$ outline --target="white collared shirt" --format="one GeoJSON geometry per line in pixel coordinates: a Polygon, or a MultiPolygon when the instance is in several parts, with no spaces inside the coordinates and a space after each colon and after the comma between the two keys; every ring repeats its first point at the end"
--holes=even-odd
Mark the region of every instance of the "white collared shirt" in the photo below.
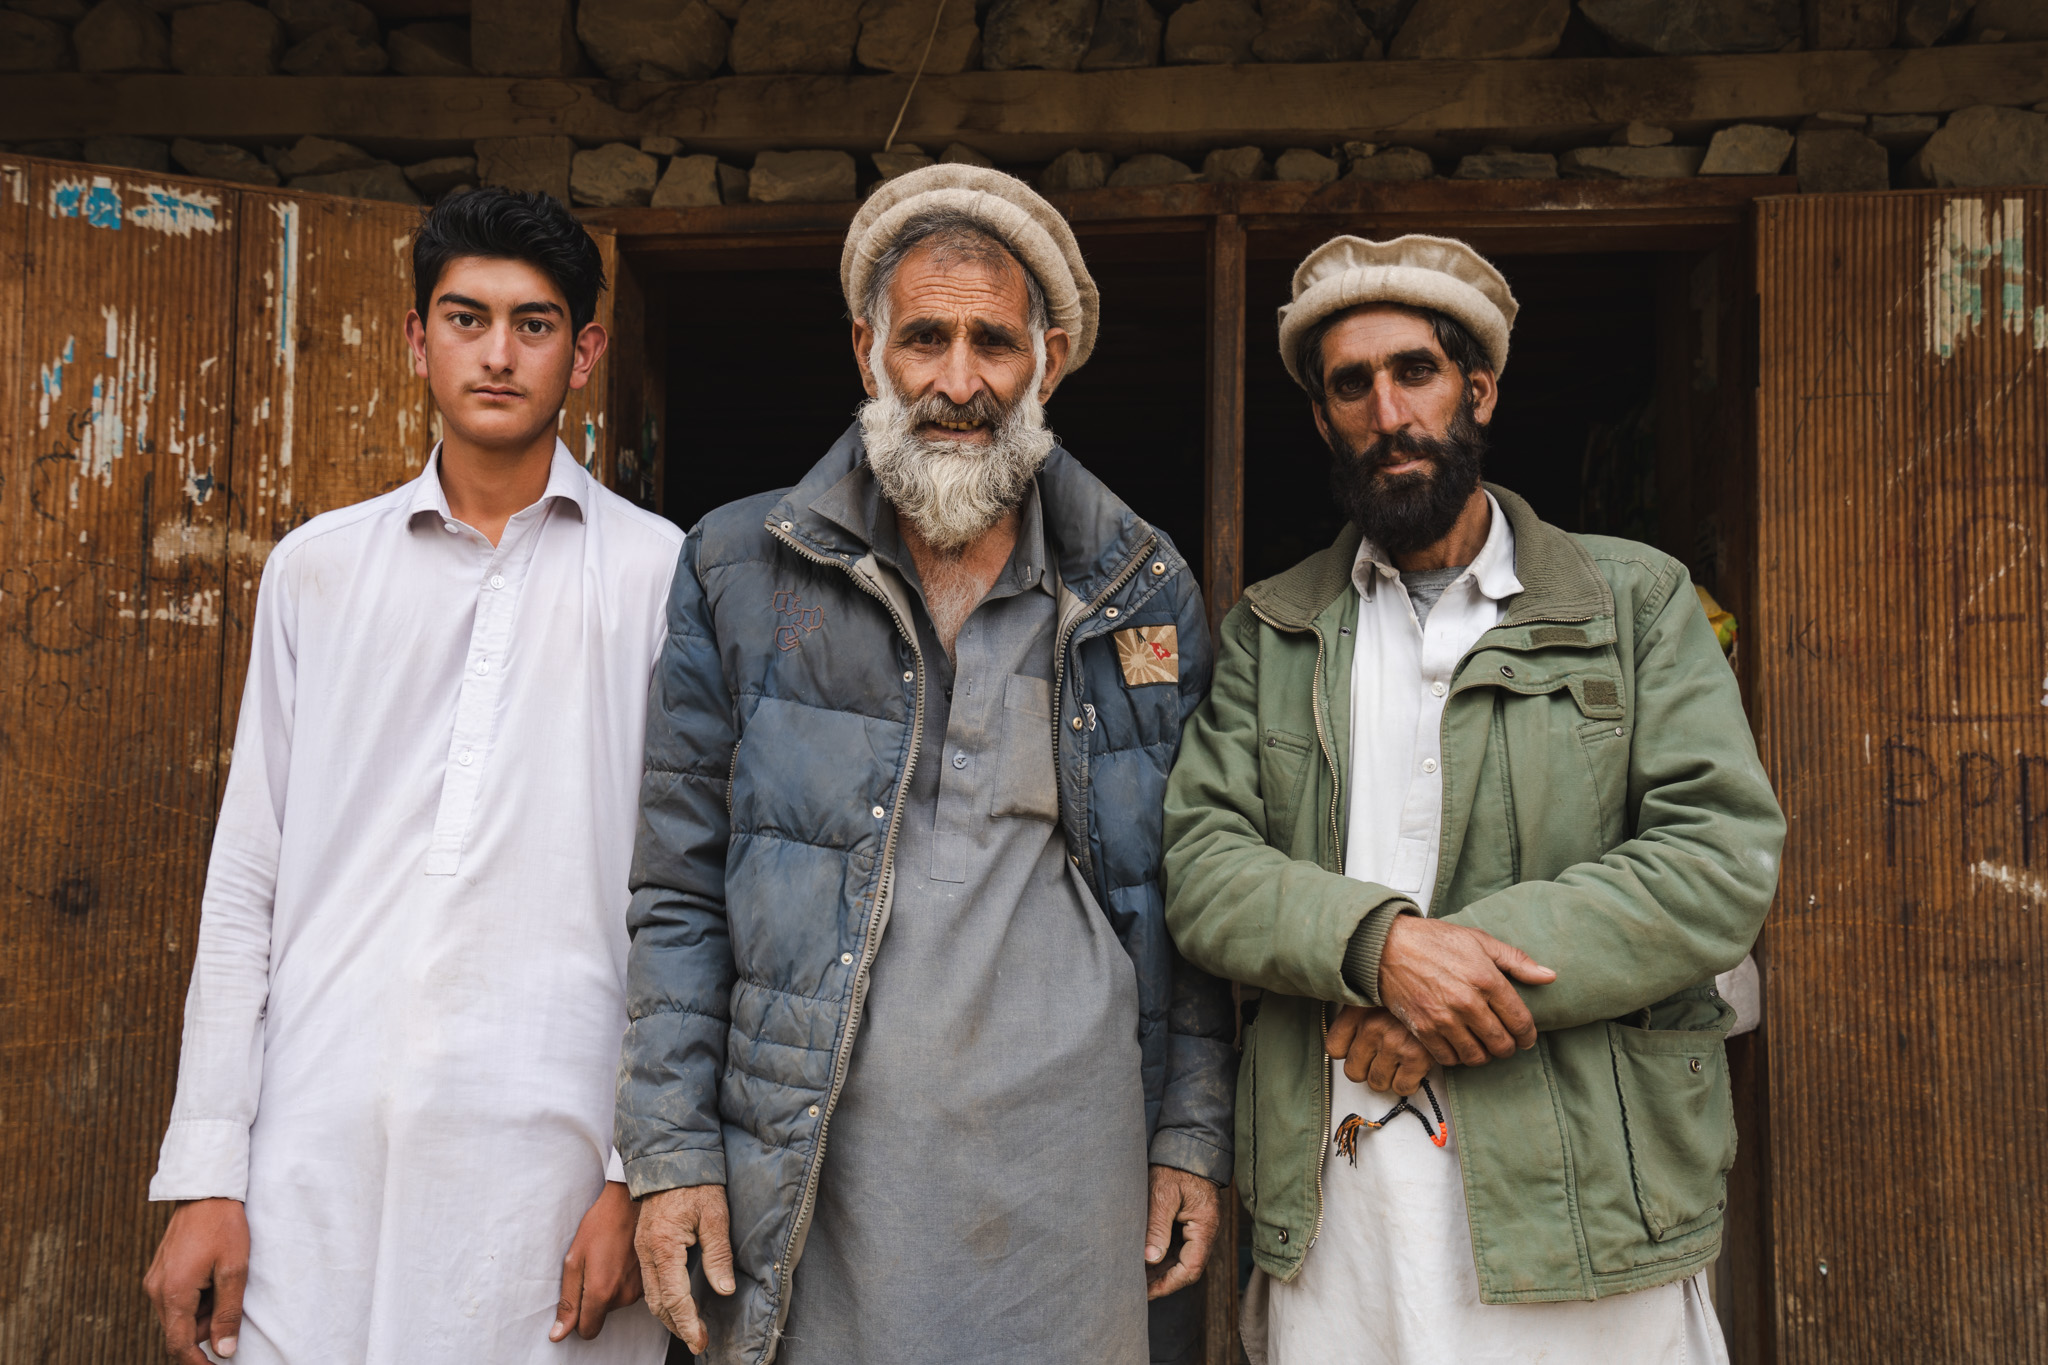
{"type": "Polygon", "coordinates": [[[1421,627],[1394,562],[1369,541],[1361,544],[1351,575],[1360,597],[1351,684],[1349,808],[1346,848],[1346,875],[1406,892],[1427,914],[1437,870],[1442,818],[1441,721],[1454,669],[1480,636],[1503,618],[1507,599],[1523,589],[1515,573],[1515,541],[1509,524],[1489,492],[1490,527],[1484,544],[1465,572],[1448,585],[1421,627]]]}
{"type": "MultiPolygon", "coordinates": [[[[1416,1118],[1404,1113],[1359,1138],[1355,1165],[1328,1142],[1323,1173],[1323,1222],[1298,1277],[1284,1284],[1256,1271],[1244,1303],[1243,1332],[1253,1365],[1536,1365],[1540,1362],[1627,1362],[1631,1365],[1726,1365],[1725,1349],[1706,1297],[1704,1276],[1591,1302],[1490,1305],[1481,1302],[1454,1130],[1439,1149],[1416,1118]]],[[[1360,597],[1353,665],[1346,876],[1402,890],[1429,914],[1439,865],[1442,824],[1441,730],[1444,707],[1456,667],[1523,588],[1515,573],[1515,539],[1500,505],[1488,494],[1490,529],[1478,556],[1445,590],[1421,627],[1394,563],[1370,543],[1361,545],[1352,574],[1360,597]]],[[[1351,1114],[1379,1121],[1397,1098],[1348,1080],[1339,1061],[1331,1063],[1332,1127],[1351,1114]]],[[[1447,1095],[1442,1068],[1428,1076],[1440,1104],[1447,1095]]],[[[1411,1102],[1435,1123],[1428,1098],[1419,1090],[1411,1102]]]]}
{"type": "MultiPolygon", "coordinates": [[[[317,517],[283,538],[265,565],[252,626],[250,665],[205,890],[175,1101],[151,1198],[245,1198],[253,1247],[239,1362],[338,1360],[434,1365],[561,1360],[568,1347],[548,1343],[563,1253],[607,1177],[622,1178],[610,1141],[624,1006],[627,880],[636,823],[646,700],[683,533],[597,485],[558,441],[543,498],[510,518],[497,546],[450,514],[435,453],[420,478],[381,497],[317,517]]],[[[577,1360],[658,1363],[667,1335],[641,1307],[615,1314],[577,1360]]]]}

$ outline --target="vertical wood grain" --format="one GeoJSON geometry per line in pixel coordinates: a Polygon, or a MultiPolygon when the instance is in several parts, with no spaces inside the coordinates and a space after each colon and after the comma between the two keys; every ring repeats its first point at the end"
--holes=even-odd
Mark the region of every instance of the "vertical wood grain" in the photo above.
{"type": "Polygon", "coordinates": [[[237,192],[161,176],[16,160],[0,173],[0,318],[4,318],[6,461],[0,472],[0,882],[0,1229],[0,1361],[137,1362],[159,1354],[138,1284],[166,1211],[144,1201],[173,1087],[180,1012],[215,806],[223,619],[224,504],[215,484],[228,445],[237,192]]]}
{"type": "Polygon", "coordinates": [[[2048,1359],[2039,1269],[2048,1258],[2048,1150],[2040,1126],[2048,1107],[2048,928],[2048,461],[2048,276],[2024,248],[2048,235],[2048,193],[2036,190],[1806,197],[1760,204],[1761,373],[1757,700],[1764,755],[1792,823],[1779,898],[1768,929],[1767,999],[1772,1215],[1779,1357],[1786,1363],[2048,1359]]]}
{"type": "Polygon", "coordinates": [[[1208,317],[1203,581],[1212,629],[1237,599],[1243,587],[1245,280],[1246,246],[1243,225],[1235,215],[1224,214],[1212,221],[1208,243],[1208,317]]]}

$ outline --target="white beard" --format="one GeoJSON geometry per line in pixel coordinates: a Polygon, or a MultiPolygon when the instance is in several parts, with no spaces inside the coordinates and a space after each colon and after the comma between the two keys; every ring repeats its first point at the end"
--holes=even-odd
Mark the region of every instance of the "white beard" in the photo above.
{"type": "Polygon", "coordinates": [[[984,445],[921,438],[915,429],[931,415],[921,411],[931,400],[905,403],[883,364],[879,338],[870,364],[879,392],[858,409],[868,463],[884,496],[932,547],[943,553],[959,553],[1022,503],[1030,484],[1057,440],[1046,424],[1038,394],[1047,361],[1041,341],[1031,385],[1002,416],[984,445]]]}

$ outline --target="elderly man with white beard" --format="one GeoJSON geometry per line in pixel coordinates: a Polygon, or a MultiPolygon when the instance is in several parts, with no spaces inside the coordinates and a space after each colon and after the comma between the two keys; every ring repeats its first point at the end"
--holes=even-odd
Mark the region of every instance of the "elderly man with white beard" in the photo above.
{"type": "Polygon", "coordinates": [[[631,922],[629,1014],[617,1120],[651,1308],[710,1362],[1088,1362],[1119,1365],[1191,1359],[1192,1314],[1147,1313],[1147,1299],[1187,1308],[1209,1249],[1231,1163],[1232,1024],[1228,991],[1179,959],[1164,928],[1160,867],[1163,793],[1185,719],[1206,692],[1211,660],[1202,597],[1180,552],[1060,448],[1042,406],[1095,344],[1098,297],[1069,228],[1023,183],[996,172],[948,164],[885,182],[852,223],[840,271],[867,401],[852,426],[798,486],[719,508],[691,536],[671,592],[668,642],[653,685],[631,922]]]}

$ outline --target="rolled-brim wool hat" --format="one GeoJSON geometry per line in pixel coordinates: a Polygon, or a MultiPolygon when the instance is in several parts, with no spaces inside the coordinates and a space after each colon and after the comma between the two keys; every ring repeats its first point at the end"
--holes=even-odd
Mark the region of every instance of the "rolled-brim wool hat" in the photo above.
{"type": "Polygon", "coordinates": [[[857,318],[875,264],[910,220],[935,209],[951,209],[970,215],[1008,245],[1037,280],[1046,297],[1051,323],[1067,331],[1071,341],[1066,373],[1079,369],[1091,354],[1098,330],[1099,296],[1070,227],[1058,211],[1020,179],[992,169],[948,162],[923,168],[880,183],[855,216],[845,241],[840,267],[841,286],[850,312],[857,318]]]}
{"type": "Polygon", "coordinates": [[[1307,387],[1297,366],[1300,339],[1319,321],[1347,308],[1369,303],[1385,303],[1438,310],[1462,323],[1480,343],[1496,376],[1504,369],[1509,347],[1509,334],[1519,308],[1503,276],[1465,242],[1413,233],[1383,243],[1352,236],[1338,236],[1312,251],[1294,272],[1290,302],[1279,309],[1279,344],[1283,363],[1297,383],[1307,387]]]}

